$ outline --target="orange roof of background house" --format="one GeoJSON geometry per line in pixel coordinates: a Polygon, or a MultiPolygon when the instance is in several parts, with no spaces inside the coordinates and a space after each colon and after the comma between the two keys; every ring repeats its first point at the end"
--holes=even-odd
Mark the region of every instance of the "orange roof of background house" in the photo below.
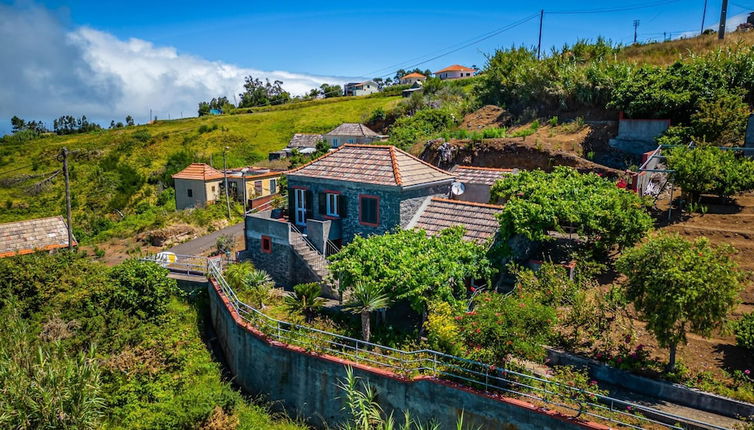
{"type": "Polygon", "coordinates": [[[201,180],[205,181],[223,178],[223,173],[204,163],[192,163],[184,169],[176,174],[172,175],[172,179],[184,179],[201,180]]]}
{"type": "Polygon", "coordinates": [[[453,71],[466,71],[473,72],[476,70],[474,69],[456,64],[447,67],[436,72],[435,73],[435,74],[444,72],[453,71]]]}
{"type": "Polygon", "coordinates": [[[415,72],[414,72],[401,77],[401,79],[416,78],[426,78],[426,76],[422,74],[415,72]]]}
{"type": "Polygon", "coordinates": [[[383,185],[408,186],[443,181],[451,181],[455,178],[452,174],[423,161],[393,146],[381,145],[346,144],[309,163],[288,172],[288,175],[329,179],[383,185]]]}

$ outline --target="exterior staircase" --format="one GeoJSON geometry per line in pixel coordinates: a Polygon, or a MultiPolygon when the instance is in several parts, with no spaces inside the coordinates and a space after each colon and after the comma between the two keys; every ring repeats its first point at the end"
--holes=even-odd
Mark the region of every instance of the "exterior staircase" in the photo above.
{"type": "Polygon", "coordinates": [[[292,246],[297,255],[305,262],[311,272],[315,274],[320,280],[324,281],[329,274],[328,263],[324,255],[315,248],[313,244],[299,231],[292,226],[290,238],[292,246]]]}

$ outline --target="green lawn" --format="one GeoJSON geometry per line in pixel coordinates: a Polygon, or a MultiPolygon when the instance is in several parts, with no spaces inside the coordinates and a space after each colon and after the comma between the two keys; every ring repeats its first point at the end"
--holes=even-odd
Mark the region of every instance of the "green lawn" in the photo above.
{"type": "MultiPolygon", "coordinates": [[[[171,160],[175,169],[192,161],[207,162],[222,168],[222,150],[227,146],[228,168],[249,165],[266,159],[268,152],[283,149],[294,133],[325,133],[343,122],[361,122],[377,108],[389,109],[399,101],[400,97],[358,97],[335,101],[329,99],[273,108],[268,111],[234,115],[212,116],[158,122],[154,124],[68,136],[51,136],[21,143],[3,142],[0,147],[0,222],[64,214],[65,208],[62,174],[45,183],[61,166],[56,157],[64,146],[71,150],[71,172],[74,220],[74,227],[83,241],[112,236],[127,236],[151,227],[158,227],[176,221],[170,195],[161,194],[171,172],[166,170],[166,163],[171,160]]],[[[193,216],[184,216],[181,221],[195,223],[193,216]]],[[[203,222],[208,222],[206,216],[196,215],[203,222]]]]}

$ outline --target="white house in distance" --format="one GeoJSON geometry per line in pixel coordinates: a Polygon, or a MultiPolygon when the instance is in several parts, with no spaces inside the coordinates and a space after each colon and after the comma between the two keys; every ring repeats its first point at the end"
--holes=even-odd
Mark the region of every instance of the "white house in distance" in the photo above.
{"type": "Polygon", "coordinates": [[[175,189],[176,209],[181,210],[191,208],[205,207],[219,199],[221,192],[221,184],[224,177],[223,173],[204,163],[192,163],[186,168],[172,176],[175,183],[175,189]]]}
{"type": "Polygon", "coordinates": [[[447,67],[438,71],[434,73],[436,77],[438,77],[443,80],[450,79],[458,79],[465,78],[473,76],[476,71],[475,69],[456,64],[447,67]]]}
{"type": "Polygon", "coordinates": [[[333,148],[337,148],[343,144],[369,144],[381,140],[384,136],[378,134],[364,125],[357,123],[343,123],[328,133],[324,135],[325,141],[333,148]]]}
{"type": "Polygon", "coordinates": [[[406,75],[400,78],[400,84],[405,84],[412,85],[417,82],[422,82],[426,80],[428,78],[424,75],[419,73],[414,72],[406,75]]]}
{"type": "Polygon", "coordinates": [[[358,83],[349,83],[345,85],[344,92],[344,96],[361,96],[379,92],[379,87],[377,83],[371,80],[358,83]]]}

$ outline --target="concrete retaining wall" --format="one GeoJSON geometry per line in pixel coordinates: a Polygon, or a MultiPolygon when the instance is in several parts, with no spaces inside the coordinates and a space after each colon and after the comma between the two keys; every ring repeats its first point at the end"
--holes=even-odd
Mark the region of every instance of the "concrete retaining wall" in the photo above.
{"type": "Polygon", "coordinates": [[[263,335],[241,320],[229,306],[226,299],[212,282],[209,287],[211,314],[216,334],[236,383],[252,394],[263,394],[271,401],[281,403],[290,414],[304,419],[314,426],[335,425],[347,418],[342,408],[341,392],[337,387],[338,381],[345,378],[345,366],[352,365],[355,375],[370,383],[376,390],[378,403],[388,412],[393,411],[399,418],[402,410],[410,410],[414,417],[423,421],[435,420],[443,429],[454,428],[457,417],[463,412],[466,425],[488,429],[606,429],[607,427],[592,423],[574,420],[552,411],[544,410],[517,399],[492,396],[430,377],[407,379],[386,371],[352,363],[333,357],[316,355],[298,348],[266,340],[263,335]]]}
{"type": "Polygon", "coordinates": [[[637,393],[668,401],[676,404],[706,411],[733,418],[754,416],[754,405],[705,392],[695,390],[682,385],[661,381],[640,376],[603,364],[597,361],[556,350],[548,349],[548,359],[551,365],[566,365],[587,368],[592,378],[633,391],[637,393]]]}

